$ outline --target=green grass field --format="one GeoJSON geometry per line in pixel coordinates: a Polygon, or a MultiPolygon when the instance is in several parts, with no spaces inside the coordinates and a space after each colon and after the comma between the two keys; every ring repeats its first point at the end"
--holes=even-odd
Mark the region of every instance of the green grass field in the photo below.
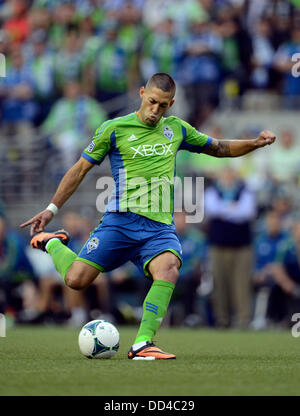
{"type": "Polygon", "coordinates": [[[6,338],[0,338],[0,395],[101,395],[131,395],[135,396],[190,395],[300,395],[300,338],[293,338],[289,331],[269,332],[252,332],[222,331],[198,329],[175,329],[161,328],[156,340],[158,345],[167,351],[176,353],[178,359],[166,361],[132,361],[127,359],[127,351],[136,333],[136,328],[120,327],[121,345],[118,353],[110,360],[89,360],[81,355],[78,348],[77,339],[79,331],[56,327],[23,327],[9,328],[6,338]]]}

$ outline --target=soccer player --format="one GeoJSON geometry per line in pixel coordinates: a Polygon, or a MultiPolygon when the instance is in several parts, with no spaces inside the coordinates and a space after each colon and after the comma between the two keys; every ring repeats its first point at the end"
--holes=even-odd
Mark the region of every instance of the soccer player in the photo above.
{"type": "Polygon", "coordinates": [[[31,225],[31,235],[37,234],[31,240],[32,247],[48,252],[52,258],[55,266],[68,286],[77,290],[84,289],[98,276],[99,272],[108,272],[131,260],[153,282],[143,304],[143,315],[136,338],[128,354],[129,359],[175,359],[175,355],[163,351],[153,344],[153,339],[166,313],[173,290],[178,279],[181,262],[181,248],[173,222],[173,183],[175,172],[175,160],[178,149],[199,153],[203,152],[216,157],[237,157],[274,142],[275,136],[271,131],[263,131],[254,140],[218,140],[201,133],[184,121],[174,116],[163,117],[166,111],[173,105],[176,87],[174,80],[166,73],[157,73],[150,78],[145,86],[140,88],[141,105],[138,111],[125,116],[106,121],[97,129],[92,141],[83,152],[79,160],[67,172],[61,181],[49,206],[43,211],[24,223],[20,227],[31,225]],[[69,238],[67,232],[62,230],[51,233],[42,231],[55,214],[75,191],[89,170],[102,162],[107,154],[110,159],[112,172],[115,183],[115,189],[109,201],[100,224],[93,232],[78,255],[71,251],[67,246],[69,238]]]}

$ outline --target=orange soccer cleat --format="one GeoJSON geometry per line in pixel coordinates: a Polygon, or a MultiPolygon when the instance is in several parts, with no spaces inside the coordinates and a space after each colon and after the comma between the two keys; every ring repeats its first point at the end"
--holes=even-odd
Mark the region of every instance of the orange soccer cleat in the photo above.
{"type": "Polygon", "coordinates": [[[58,239],[65,245],[67,245],[70,239],[70,238],[69,234],[64,230],[62,229],[52,233],[46,232],[42,232],[34,236],[31,240],[30,244],[32,248],[40,249],[41,250],[46,252],[46,245],[50,240],[54,238],[58,239]]]}
{"type": "Polygon", "coordinates": [[[138,360],[145,360],[166,359],[176,359],[176,355],[164,352],[154,344],[147,341],[145,345],[138,349],[134,351],[132,346],[128,353],[128,357],[129,359],[138,360]]]}

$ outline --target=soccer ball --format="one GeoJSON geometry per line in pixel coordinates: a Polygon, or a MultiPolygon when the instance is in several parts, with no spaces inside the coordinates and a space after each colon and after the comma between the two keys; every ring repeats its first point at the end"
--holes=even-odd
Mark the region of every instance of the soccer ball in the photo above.
{"type": "Polygon", "coordinates": [[[104,320],[93,320],[84,325],[81,330],[78,338],[79,348],[82,354],[88,358],[110,358],[115,355],[119,348],[119,342],[120,338],[119,333],[115,326],[108,322],[104,320]]]}

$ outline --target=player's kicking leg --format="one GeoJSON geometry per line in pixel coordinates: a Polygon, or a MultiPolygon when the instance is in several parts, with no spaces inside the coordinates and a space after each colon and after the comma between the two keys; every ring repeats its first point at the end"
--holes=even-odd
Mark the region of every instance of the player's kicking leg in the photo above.
{"type": "MultiPolygon", "coordinates": [[[[101,225],[84,246],[79,257],[65,245],[66,241],[63,236],[57,233],[41,233],[32,238],[31,246],[44,250],[50,254],[57,270],[62,276],[65,282],[69,287],[79,290],[88,286],[98,275],[100,271],[111,270],[131,259],[127,255],[128,250],[117,249],[113,251],[109,243],[120,237],[121,232],[114,230],[101,230],[101,225]],[[95,262],[100,261],[102,266],[95,262]]],[[[128,358],[137,360],[172,359],[176,358],[174,354],[166,353],[154,345],[152,341],[166,313],[178,276],[178,271],[180,264],[178,257],[168,250],[149,261],[148,270],[153,279],[153,283],[145,299],[143,306],[143,316],[136,339],[128,354],[128,358]]],[[[169,242],[175,245],[173,249],[176,253],[180,253],[180,244],[176,239],[176,245],[172,238],[169,242]]],[[[157,250],[157,241],[155,242],[155,250],[157,250]]]]}
{"type": "Polygon", "coordinates": [[[166,313],[175,285],[178,279],[180,263],[179,259],[172,252],[164,252],[153,259],[149,264],[148,269],[153,278],[153,283],[145,299],[143,306],[143,315],[140,327],[136,338],[134,344],[128,352],[128,358],[135,360],[176,359],[175,355],[163,351],[153,344],[152,340],[160,325],[166,313]]]}
{"type": "Polygon", "coordinates": [[[77,260],[77,254],[67,247],[70,238],[68,234],[65,230],[59,230],[53,233],[43,232],[38,234],[33,237],[30,244],[33,248],[37,248],[50,254],[56,269],[61,275],[67,286],[76,290],[80,290],[88,287],[99,274],[102,268],[96,268],[89,264],[77,260]]]}

